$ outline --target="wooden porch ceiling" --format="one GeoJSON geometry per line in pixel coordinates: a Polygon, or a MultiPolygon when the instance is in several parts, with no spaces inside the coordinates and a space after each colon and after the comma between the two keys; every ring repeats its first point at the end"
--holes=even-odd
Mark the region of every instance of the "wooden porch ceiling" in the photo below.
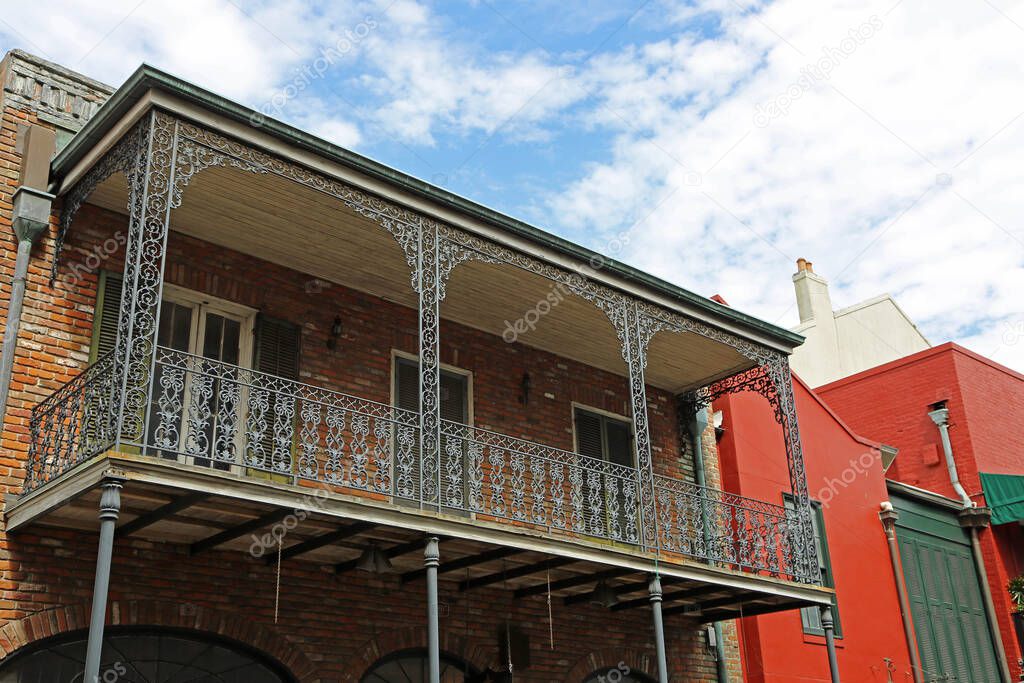
{"type": "MultiPolygon", "coordinates": [[[[619,566],[572,554],[571,543],[563,555],[450,533],[441,535],[441,581],[448,591],[467,592],[489,587],[512,591],[518,600],[546,599],[549,583],[552,598],[567,609],[590,603],[596,582],[604,580],[618,598],[612,612],[647,607],[647,570],[638,567],[619,566]]],[[[235,556],[238,562],[277,562],[277,542],[270,534],[294,509],[259,500],[192,491],[129,479],[123,490],[117,544],[136,539],[187,546],[193,556],[216,552],[235,556]],[[253,539],[267,539],[266,545],[258,544],[253,539]]],[[[360,519],[342,519],[327,512],[314,512],[283,536],[281,561],[315,563],[336,574],[358,571],[357,563],[364,550],[375,544],[389,559],[394,570],[385,577],[399,590],[415,590],[422,579],[424,531],[360,519]]],[[[666,615],[678,614],[702,622],[809,606],[813,601],[779,590],[776,582],[750,582],[743,586],[692,577],[673,576],[667,569],[663,571],[666,615]]],[[[63,501],[56,501],[41,515],[16,529],[16,533],[44,532],[48,526],[79,531],[90,537],[96,533],[100,490],[94,485],[63,501]]]]}
{"type": "MultiPolygon", "coordinates": [[[[215,167],[200,172],[186,189],[181,207],[172,212],[171,229],[287,267],[308,277],[348,286],[412,308],[418,306],[405,256],[394,239],[376,223],[342,205],[340,200],[272,174],[256,175],[235,169],[215,167]]],[[[622,376],[626,371],[615,332],[606,316],[589,301],[557,291],[554,282],[513,266],[470,262],[455,267],[442,308],[442,317],[501,337],[509,324],[533,313],[554,294],[560,301],[529,330],[520,336],[519,343],[561,355],[622,376]]],[[[751,362],[730,347],[694,334],[661,332],[651,342],[646,380],[652,385],[675,393],[751,367],[751,362]]],[[[98,186],[88,201],[106,209],[124,214],[128,203],[125,177],[116,174],[98,186]]]]}

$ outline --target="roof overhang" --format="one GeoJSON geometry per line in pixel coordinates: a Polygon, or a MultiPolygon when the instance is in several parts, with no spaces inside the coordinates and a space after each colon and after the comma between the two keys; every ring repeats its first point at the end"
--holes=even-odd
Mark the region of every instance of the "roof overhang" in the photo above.
{"type": "Polygon", "coordinates": [[[803,341],[803,336],[735,310],[557,236],[329,142],[152,67],[143,65],[118,90],[54,160],[51,166],[51,191],[58,195],[66,191],[150,108],[155,107],[213,128],[289,160],[332,175],[413,209],[564,267],[578,269],[581,264],[601,263],[601,268],[591,270],[591,276],[602,283],[672,310],[699,318],[787,354],[803,341]]]}

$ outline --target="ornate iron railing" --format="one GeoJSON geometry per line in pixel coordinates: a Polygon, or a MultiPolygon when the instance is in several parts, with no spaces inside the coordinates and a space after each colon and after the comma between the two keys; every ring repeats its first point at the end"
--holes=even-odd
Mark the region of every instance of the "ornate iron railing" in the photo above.
{"type": "Polygon", "coordinates": [[[636,468],[616,464],[487,430],[442,420],[443,455],[440,482],[445,506],[545,528],[562,530],[582,535],[635,544],[640,542],[641,523],[639,513],[638,473],[636,468]]]}
{"type": "Polygon", "coordinates": [[[25,485],[25,490],[31,490],[55,478],[113,445],[115,438],[111,409],[114,386],[114,366],[112,353],[106,355],[35,406],[30,417],[30,438],[25,485]]]}
{"type": "MultiPolygon", "coordinates": [[[[421,459],[420,416],[417,412],[158,346],[147,413],[136,418],[145,423],[142,440],[121,440],[121,449],[187,464],[287,482],[302,480],[422,508],[512,522],[516,525],[581,537],[644,547],[733,568],[791,578],[795,577],[792,537],[800,522],[784,508],[663,476],[653,477],[654,519],[644,519],[641,491],[652,482],[641,470],[456,422],[440,421],[440,458],[421,459]]],[[[115,444],[114,364],[108,355],[38,405],[33,411],[27,490],[48,481],[115,444]]]]}
{"type": "Polygon", "coordinates": [[[305,479],[334,486],[417,500],[419,488],[418,459],[419,415],[400,408],[159,346],[156,356],[155,372],[144,443],[135,444],[149,454],[242,473],[260,473],[305,479]]]}
{"type": "Polygon", "coordinates": [[[799,522],[794,512],[784,507],[656,474],[654,481],[656,507],[658,516],[659,547],[663,550],[678,553],[720,565],[793,579],[797,576],[791,535],[799,532],[799,522]]]}

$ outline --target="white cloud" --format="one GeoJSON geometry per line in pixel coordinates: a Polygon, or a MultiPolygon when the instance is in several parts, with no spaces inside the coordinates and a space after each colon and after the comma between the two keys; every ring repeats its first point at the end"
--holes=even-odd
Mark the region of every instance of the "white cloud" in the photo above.
{"type": "MultiPolygon", "coordinates": [[[[978,147],[1024,110],[1024,67],[1019,57],[1021,29],[982,3],[930,3],[906,0],[886,16],[890,4],[780,0],[756,13],[734,13],[723,20],[724,33],[712,40],[686,35],[659,44],[633,47],[595,61],[587,76],[602,100],[592,117],[616,136],[611,161],[590,168],[575,183],[550,197],[550,220],[592,235],[616,232],[675,187],[682,187],[636,230],[626,260],[705,294],[720,292],[736,306],[789,326],[796,322],[790,276],[798,255],[814,260],[818,271],[833,281],[833,303],[838,307],[890,290],[935,343],[953,338],[1016,368],[1024,368],[1024,344],[992,344],[1023,315],[1019,295],[1024,277],[1024,198],[1019,191],[1024,175],[1017,160],[1024,141],[1024,116],[983,147],[978,147]],[[812,80],[783,115],[762,128],[754,124],[755,108],[785,92],[801,77],[801,69],[821,58],[874,14],[883,27],[839,61],[828,79],[812,80]],[[699,188],[682,185],[682,179],[695,169],[705,175],[699,188]]],[[[1003,8],[1005,13],[1024,18],[1024,1],[1003,8]]]]}
{"type": "MultiPolygon", "coordinates": [[[[340,57],[324,80],[286,96],[281,117],[345,146],[387,137],[412,147],[436,145],[443,135],[469,141],[469,154],[481,138],[541,142],[537,155],[564,176],[575,166],[575,180],[552,189],[539,171],[517,202],[556,230],[573,233],[599,249],[609,236],[636,223],[627,252],[615,255],[703,294],[720,292],[737,307],[788,326],[797,322],[790,279],[796,256],[807,256],[832,283],[833,303],[839,308],[888,290],[936,343],[952,338],[1017,369],[1024,369],[1022,292],[1024,288],[1023,170],[1017,160],[1024,145],[1024,61],[1020,60],[1024,0],[1003,0],[1000,13],[986,3],[935,1],[776,0],[772,2],[659,0],[647,6],[617,38],[660,33],[661,38],[610,47],[581,66],[579,50],[555,55],[525,40],[526,49],[489,50],[424,2],[413,0],[238,2],[215,0],[74,2],[15,3],[3,12],[0,37],[116,85],[143,60],[257,108],[274,103],[330,47],[370,16],[376,26],[340,57]],[[580,165],[558,151],[558,133],[573,126],[604,137],[604,162],[580,165]],[[757,126],[758,108],[789,94],[787,112],[757,126]],[[847,51],[844,40],[875,15],[882,27],[847,51]],[[839,48],[827,79],[807,71],[839,48]],[[346,84],[369,90],[372,104],[347,94],[346,84]]],[[[551,33],[603,29],[625,18],[612,2],[583,18],[564,8],[554,10],[551,33]]]]}

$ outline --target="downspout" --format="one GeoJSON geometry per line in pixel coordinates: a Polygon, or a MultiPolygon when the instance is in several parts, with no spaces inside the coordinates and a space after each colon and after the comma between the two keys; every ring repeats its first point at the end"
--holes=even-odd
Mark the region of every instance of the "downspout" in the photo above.
{"type": "Polygon", "coordinates": [[[37,188],[46,188],[48,183],[49,163],[55,149],[55,136],[53,131],[36,126],[28,126],[19,131],[18,145],[22,158],[18,187],[13,195],[12,226],[17,242],[17,252],[0,358],[0,430],[4,423],[12,376],[31,253],[35,242],[48,228],[54,195],[37,188]]]}
{"type": "Polygon", "coordinates": [[[972,554],[978,577],[991,638],[996,654],[1002,680],[1006,683],[1012,683],[1006,653],[998,627],[998,623],[978,535],[978,529],[989,525],[989,516],[986,510],[979,510],[960,483],[948,431],[948,408],[943,406],[929,412],[928,415],[939,429],[948,471],[952,486],[961,499],[964,508],[959,515],[961,526],[969,529],[971,538],[972,554]]]}
{"type": "Polygon", "coordinates": [[[890,502],[886,501],[881,504],[879,515],[882,522],[888,546],[894,579],[896,586],[904,635],[910,659],[914,683],[924,683],[923,672],[915,638],[911,624],[911,611],[909,603],[905,577],[901,569],[898,546],[895,531],[895,524],[898,517],[898,512],[894,510],[890,502]]]}
{"type": "MultiPolygon", "coordinates": [[[[704,464],[704,454],[702,444],[702,436],[708,425],[707,408],[699,408],[690,421],[690,430],[694,451],[695,484],[702,487],[706,487],[706,476],[704,464]]],[[[722,622],[716,621],[713,625],[715,636],[715,642],[717,677],[718,683],[730,683],[725,655],[725,646],[723,640],[722,622]]],[[[704,533],[708,533],[707,528],[704,533]]]]}
{"type": "Polygon", "coordinates": [[[940,407],[928,413],[929,418],[935,423],[939,430],[949,476],[952,486],[963,503],[963,508],[969,508],[975,506],[960,482],[957,469],[953,455],[948,429],[948,408],[940,407]]]}

